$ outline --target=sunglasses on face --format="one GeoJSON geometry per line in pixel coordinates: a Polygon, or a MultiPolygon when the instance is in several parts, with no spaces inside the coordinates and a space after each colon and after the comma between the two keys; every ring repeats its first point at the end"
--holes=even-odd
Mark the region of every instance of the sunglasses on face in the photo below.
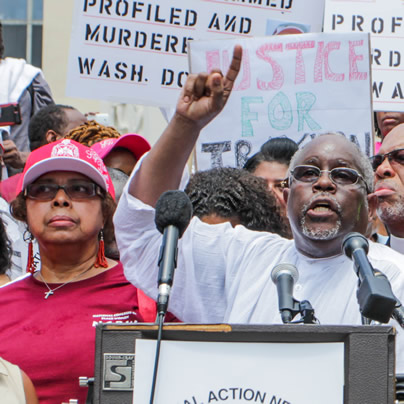
{"type": "Polygon", "coordinates": [[[389,162],[392,163],[397,163],[401,165],[404,165],[404,149],[397,149],[385,154],[379,154],[374,156],[370,158],[371,163],[374,171],[376,171],[379,166],[384,162],[385,158],[388,158],[389,162]]]}
{"type": "Polygon", "coordinates": [[[98,196],[103,197],[105,196],[101,188],[97,185],[91,182],[84,182],[79,182],[69,183],[65,185],[61,185],[54,183],[32,183],[27,186],[24,192],[24,196],[27,198],[44,201],[49,201],[53,199],[61,188],[71,200],[83,200],[98,196]]]}
{"type": "Polygon", "coordinates": [[[338,167],[331,170],[320,170],[317,166],[304,165],[300,165],[295,167],[291,172],[291,176],[298,181],[308,183],[315,183],[320,177],[323,172],[327,173],[334,184],[343,186],[350,185],[356,185],[360,178],[364,182],[367,192],[369,192],[368,187],[361,174],[360,174],[355,170],[350,168],[344,167],[338,167]]]}

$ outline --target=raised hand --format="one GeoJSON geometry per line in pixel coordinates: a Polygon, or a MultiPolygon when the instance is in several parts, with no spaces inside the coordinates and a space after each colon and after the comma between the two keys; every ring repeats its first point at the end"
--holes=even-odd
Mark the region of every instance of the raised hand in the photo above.
{"type": "Polygon", "coordinates": [[[177,104],[176,110],[176,114],[184,118],[193,122],[200,129],[208,123],[218,114],[222,111],[231,93],[235,81],[240,70],[242,55],[242,46],[236,45],[233,52],[233,57],[228,71],[224,77],[220,71],[214,71],[209,74],[205,73],[193,74],[189,75],[177,104]]]}
{"type": "Polygon", "coordinates": [[[154,206],[162,192],[178,188],[185,165],[192,151],[201,129],[220,113],[224,107],[230,95],[241,66],[242,48],[238,44],[234,49],[232,61],[228,71],[224,77],[221,72],[216,71],[209,74],[203,73],[188,76],[186,83],[178,101],[175,114],[162,134],[143,161],[140,169],[130,181],[129,193],[147,204],[154,206]]]}

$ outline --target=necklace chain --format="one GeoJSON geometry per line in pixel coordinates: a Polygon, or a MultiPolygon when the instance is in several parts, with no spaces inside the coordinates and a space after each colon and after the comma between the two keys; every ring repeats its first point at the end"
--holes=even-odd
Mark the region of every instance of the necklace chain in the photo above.
{"type": "Polygon", "coordinates": [[[45,284],[48,290],[49,291],[45,292],[44,291],[45,297],[43,298],[48,299],[50,295],[53,295],[55,291],[72,282],[80,277],[89,271],[93,268],[94,264],[91,265],[91,266],[84,271],[74,277],[68,281],[64,283],[53,289],[50,288],[48,284],[43,277],[40,270],[38,273],[42,280],[45,284]]]}

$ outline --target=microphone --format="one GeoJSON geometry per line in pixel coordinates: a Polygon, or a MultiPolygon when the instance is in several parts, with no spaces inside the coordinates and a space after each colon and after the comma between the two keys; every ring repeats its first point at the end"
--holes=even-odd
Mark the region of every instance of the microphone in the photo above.
{"type": "Polygon", "coordinates": [[[342,250],[347,257],[354,261],[355,271],[359,279],[359,285],[357,293],[357,297],[362,315],[366,317],[386,324],[390,320],[396,305],[396,300],[391,290],[391,286],[387,278],[380,277],[375,277],[374,270],[367,257],[369,246],[368,239],[359,233],[349,233],[344,238],[342,244],[342,250]]]}
{"type": "Polygon", "coordinates": [[[272,281],[276,284],[277,288],[278,296],[278,303],[279,309],[283,323],[290,323],[292,320],[296,312],[296,303],[297,303],[293,297],[293,292],[294,284],[298,279],[298,271],[294,265],[285,263],[282,263],[275,266],[272,271],[271,274],[272,281]]]}
{"type": "Polygon", "coordinates": [[[177,263],[177,257],[178,251],[177,247],[178,241],[182,236],[190,221],[192,216],[192,206],[189,198],[184,192],[177,190],[163,192],[156,204],[155,213],[155,223],[158,230],[163,234],[163,238],[158,261],[159,268],[158,281],[158,289],[157,310],[159,315],[166,313],[175,270],[177,263]]]}
{"type": "Polygon", "coordinates": [[[359,233],[353,232],[346,235],[343,240],[342,244],[342,248],[345,255],[349,258],[354,261],[355,265],[356,273],[361,282],[365,279],[374,275],[373,268],[368,260],[367,255],[369,248],[369,244],[367,238],[359,233]]]}
{"type": "MultiPolygon", "coordinates": [[[[401,302],[396,298],[396,305],[393,311],[392,316],[398,323],[401,327],[402,328],[404,328],[404,309],[401,302]]],[[[389,284],[391,286],[389,281],[386,275],[382,272],[376,269],[374,272],[375,277],[381,277],[385,279],[389,284]]]]}

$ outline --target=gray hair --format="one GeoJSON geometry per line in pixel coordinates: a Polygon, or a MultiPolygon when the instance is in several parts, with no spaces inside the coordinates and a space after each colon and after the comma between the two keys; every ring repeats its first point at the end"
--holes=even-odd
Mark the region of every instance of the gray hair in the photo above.
{"type": "MultiPolygon", "coordinates": [[[[355,161],[358,165],[359,171],[363,178],[365,182],[370,193],[374,192],[374,174],[373,169],[371,163],[369,159],[363,151],[354,142],[350,142],[344,135],[340,133],[329,132],[318,135],[321,136],[330,136],[328,135],[337,136],[341,136],[348,142],[353,145],[356,150],[356,161],[355,161]]],[[[307,146],[311,144],[311,141],[304,146],[300,148],[293,156],[290,162],[288,173],[288,176],[290,176],[290,171],[297,165],[296,163],[307,146]]]]}

